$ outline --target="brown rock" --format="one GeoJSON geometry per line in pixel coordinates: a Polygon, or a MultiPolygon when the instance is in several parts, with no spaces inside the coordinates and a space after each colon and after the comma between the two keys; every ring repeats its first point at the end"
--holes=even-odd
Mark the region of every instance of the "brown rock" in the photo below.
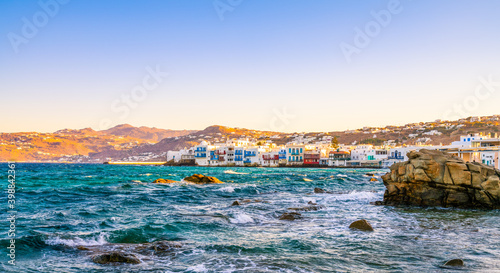
{"type": "Polygon", "coordinates": [[[210,176],[206,176],[201,174],[194,174],[194,175],[187,177],[184,178],[184,180],[190,182],[198,184],[208,184],[223,183],[218,179],[214,177],[210,176]]]}
{"type": "Polygon", "coordinates": [[[157,179],[151,183],[175,183],[179,181],[177,181],[166,179],[160,178],[158,179],[157,179]]]}
{"type": "Polygon", "coordinates": [[[415,169],[413,175],[414,173],[414,180],[428,182],[432,181],[427,175],[423,169],[415,169]]]}
{"type": "Polygon", "coordinates": [[[364,219],[360,219],[362,220],[358,220],[350,224],[349,228],[351,229],[355,229],[365,231],[374,231],[374,230],[370,223],[369,223],[364,219]]]}
{"type": "Polygon", "coordinates": [[[399,165],[398,172],[397,172],[399,176],[400,174],[400,176],[405,174],[406,173],[406,169],[405,165],[401,165],[400,167],[399,165]]]}
{"type": "Polygon", "coordinates": [[[234,201],[231,206],[240,206],[241,205],[239,201],[234,201]]]}
{"type": "Polygon", "coordinates": [[[314,193],[325,193],[327,192],[323,189],[319,188],[314,188],[314,193]]]}
{"type": "Polygon", "coordinates": [[[500,191],[499,193],[500,187],[499,189],[500,183],[500,178],[497,176],[490,176],[486,181],[481,184],[481,188],[486,191],[490,193],[493,197],[497,197],[494,199],[500,199],[500,191]]]}
{"type": "Polygon", "coordinates": [[[456,157],[440,151],[432,151],[423,149],[418,152],[413,151],[407,154],[411,161],[397,163],[390,167],[391,171],[382,176],[386,191],[382,203],[386,205],[409,205],[472,208],[482,208],[493,209],[500,208],[500,171],[480,163],[467,163],[456,157]]]}
{"type": "Polygon", "coordinates": [[[459,259],[455,259],[447,261],[444,265],[446,266],[459,267],[463,267],[465,265],[463,260],[459,259]]]}
{"type": "Polygon", "coordinates": [[[116,251],[111,251],[113,252],[97,254],[91,257],[92,261],[99,264],[117,264],[119,263],[138,264],[142,262],[134,255],[133,254],[116,251]]]}
{"type": "Polygon", "coordinates": [[[455,185],[470,186],[472,186],[471,181],[472,177],[470,172],[465,164],[463,163],[447,162],[446,165],[447,166],[452,179],[455,185]]]}
{"type": "Polygon", "coordinates": [[[473,162],[475,163],[468,163],[466,164],[469,170],[469,171],[479,173],[481,173],[481,166],[480,164],[473,162]]]}
{"type": "Polygon", "coordinates": [[[285,220],[292,221],[303,218],[301,217],[303,216],[299,213],[295,212],[291,212],[287,213],[283,213],[279,218],[279,220],[285,220]]]}
{"type": "MultiPolygon", "coordinates": [[[[182,246],[182,244],[177,242],[165,241],[156,241],[158,242],[149,243],[150,247],[149,248],[153,250],[156,255],[161,255],[163,254],[172,252],[174,249],[183,247],[182,246]]],[[[144,244],[147,246],[148,244],[144,244]]]]}

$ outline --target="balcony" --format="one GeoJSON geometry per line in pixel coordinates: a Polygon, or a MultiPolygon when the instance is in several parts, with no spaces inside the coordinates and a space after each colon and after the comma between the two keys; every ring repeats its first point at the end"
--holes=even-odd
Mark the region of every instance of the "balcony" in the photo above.
{"type": "Polygon", "coordinates": [[[254,152],[246,152],[245,150],[245,155],[243,156],[248,157],[256,156],[256,153],[254,152]]]}
{"type": "Polygon", "coordinates": [[[389,156],[388,159],[400,160],[404,160],[404,156],[389,156]]]}
{"type": "Polygon", "coordinates": [[[273,156],[267,155],[263,155],[263,160],[269,161],[270,160],[279,160],[279,156],[277,155],[271,155],[273,156]]]}

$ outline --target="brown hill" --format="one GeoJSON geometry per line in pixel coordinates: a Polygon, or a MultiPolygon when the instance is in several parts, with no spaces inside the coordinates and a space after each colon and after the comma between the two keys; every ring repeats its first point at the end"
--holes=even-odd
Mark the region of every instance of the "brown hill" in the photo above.
{"type": "Polygon", "coordinates": [[[197,131],[195,130],[176,130],[160,129],[153,127],[147,127],[143,126],[139,127],[135,127],[128,124],[121,124],[109,129],[101,131],[100,132],[110,135],[119,136],[126,136],[141,139],[147,141],[153,142],[157,142],[165,138],[182,136],[190,134],[197,131]]]}

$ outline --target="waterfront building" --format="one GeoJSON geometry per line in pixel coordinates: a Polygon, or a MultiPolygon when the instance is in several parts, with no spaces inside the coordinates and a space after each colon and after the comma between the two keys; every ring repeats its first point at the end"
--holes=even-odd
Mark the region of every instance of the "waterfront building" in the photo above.
{"type": "Polygon", "coordinates": [[[331,166],[347,166],[347,161],[351,160],[351,155],[349,152],[345,151],[330,151],[329,154],[329,160],[328,165],[331,166]]]}
{"type": "Polygon", "coordinates": [[[267,152],[264,152],[260,153],[260,165],[266,167],[275,167],[279,166],[279,151],[271,151],[267,152]]]}
{"type": "Polygon", "coordinates": [[[320,157],[321,157],[320,153],[316,151],[306,151],[304,154],[304,163],[303,161],[304,166],[319,166],[320,157]]]}
{"type": "Polygon", "coordinates": [[[303,161],[305,149],[305,145],[303,144],[288,144],[286,145],[287,159],[287,165],[303,165],[303,161]]]}

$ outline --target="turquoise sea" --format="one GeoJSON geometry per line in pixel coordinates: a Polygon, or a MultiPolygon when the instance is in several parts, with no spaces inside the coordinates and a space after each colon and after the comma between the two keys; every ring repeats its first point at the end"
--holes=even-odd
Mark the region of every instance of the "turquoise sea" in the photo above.
{"type": "Polygon", "coordinates": [[[462,272],[500,272],[500,211],[431,208],[375,206],[370,203],[381,199],[385,189],[379,177],[387,170],[280,168],[225,168],[97,165],[87,164],[18,164],[16,166],[16,211],[16,266],[8,264],[9,228],[7,208],[7,164],[0,164],[2,192],[0,196],[1,212],[1,272],[462,272]],[[93,263],[88,254],[78,247],[112,248],[115,243],[141,244],[162,240],[177,241],[183,245],[169,254],[157,256],[137,255],[143,262],[136,265],[101,265],[93,263]],[[213,185],[167,184],[150,184],[157,178],[177,180],[196,173],[215,176],[226,183],[213,185]],[[307,206],[310,201],[325,207],[317,211],[302,212],[303,219],[292,221],[278,220],[279,216],[290,208],[307,206]],[[367,219],[374,226],[375,232],[354,231],[348,228],[349,224],[358,219],[367,219]],[[443,268],[442,263],[458,257],[465,261],[466,267],[460,270],[443,268]],[[234,200],[260,200],[231,207],[234,200]],[[319,194],[314,193],[315,186],[331,192],[319,194]],[[379,179],[375,182],[371,182],[367,173],[374,173],[379,179]]]}

